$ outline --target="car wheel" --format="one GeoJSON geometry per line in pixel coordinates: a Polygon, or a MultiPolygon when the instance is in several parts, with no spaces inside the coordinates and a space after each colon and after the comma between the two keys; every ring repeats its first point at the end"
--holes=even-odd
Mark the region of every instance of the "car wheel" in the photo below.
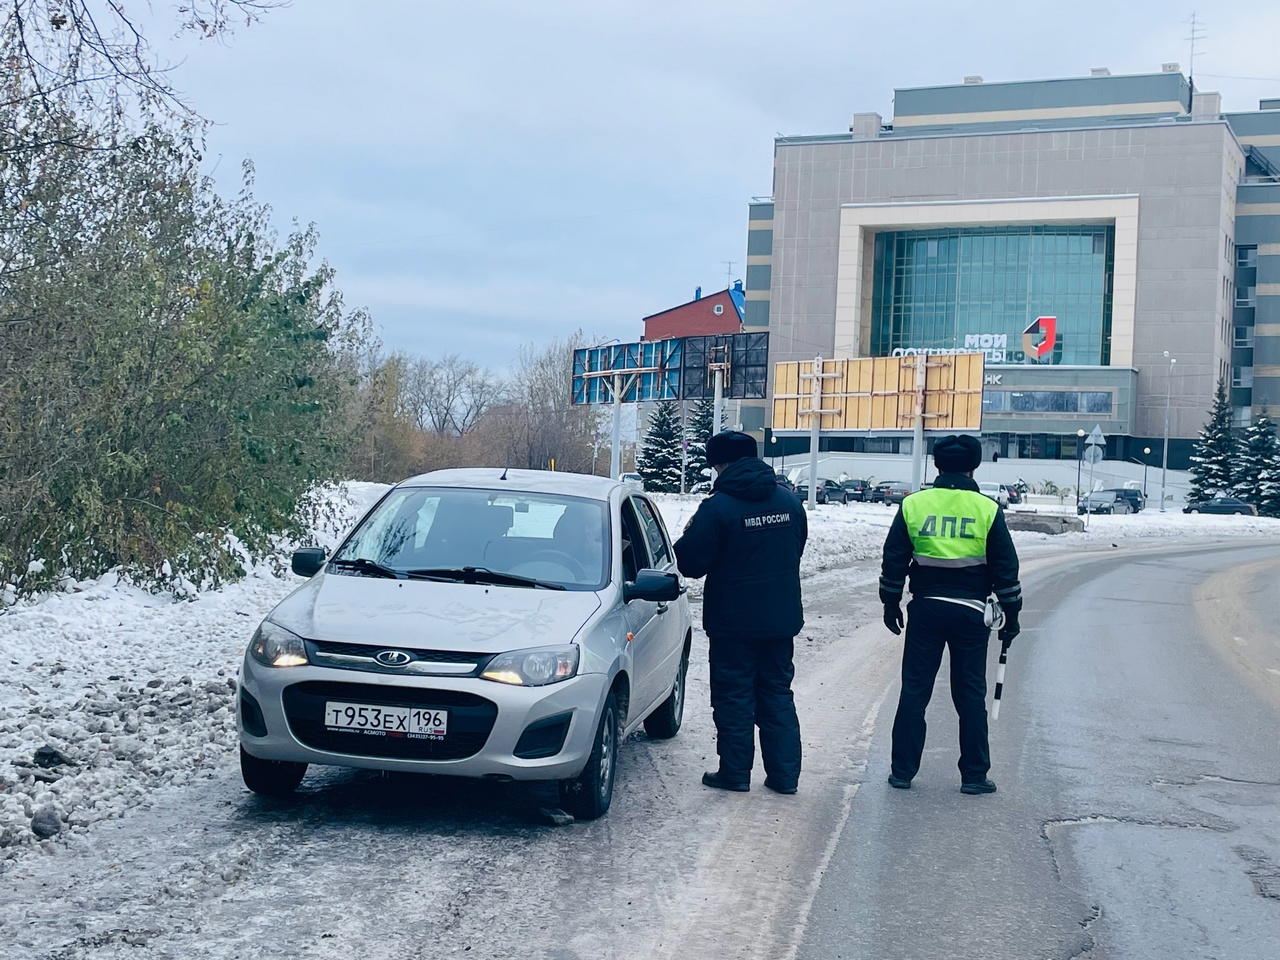
{"type": "Polygon", "coordinates": [[[1193,514],[1198,514],[1201,512],[1198,508],[1192,507],[1189,512],[1193,514]]]}
{"type": "Polygon", "coordinates": [[[559,791],[562,808],[579,820],[594,820],[606,813],[610,806],[615,776],[619,721],[615,694],[611,692],[605,700],[593,747],[583,771],[574,779],[561,781],[559,791]]]}
{"type": "Polygon", "coordinates": [[[651,737],[657,739],[670,739],[678,733],[682,723],[685,695],[688,658],[687,654],[682,655],[670,695],[644,720],[645,731],[651,737]]]}
{"type": "Polygon", "coordinates": [[[1233,511],[1234,515],[1244,515],[1244,511],[1240,510],[1237,510],[1233,511]]]}
{"type": "Polygon", "coordinates": [[[290,795],[299,785],[305,775],[308,764],[299,762],[266,760],[254,757],[241,747],[240,752],[240,762],[243,781],[249,790],[259,795],[271,797],[282,797],[290,795]]]}

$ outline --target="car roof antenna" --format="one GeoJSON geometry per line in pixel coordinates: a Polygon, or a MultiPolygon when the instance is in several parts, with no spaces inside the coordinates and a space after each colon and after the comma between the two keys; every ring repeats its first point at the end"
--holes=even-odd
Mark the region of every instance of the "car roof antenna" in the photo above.
{"type": "Polygon", "coordinates": [[[509,468],[509,462],[504,468],[503,472],[499,479],[502,481],[507,481],[507,475],[509,468]]]}

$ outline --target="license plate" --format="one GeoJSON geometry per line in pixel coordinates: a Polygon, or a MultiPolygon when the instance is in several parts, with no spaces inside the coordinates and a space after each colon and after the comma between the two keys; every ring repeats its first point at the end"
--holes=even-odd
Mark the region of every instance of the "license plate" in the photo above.
{"type": "Polygon", "coordinates": [[[359,732],[368,734],[419,739],[443,740],[447,734],[448,710],[423,707],[406,707],[327,701],[325,705],[324,722],[327,729],[359,732]]]}

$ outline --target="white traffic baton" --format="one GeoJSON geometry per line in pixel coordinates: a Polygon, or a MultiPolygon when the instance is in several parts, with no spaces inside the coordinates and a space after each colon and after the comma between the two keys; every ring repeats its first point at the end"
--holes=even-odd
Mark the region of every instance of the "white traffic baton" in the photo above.
{"type": "Polygon", "coordinates": [[[991,715],[993,721],[998,719],[1000,708],[1007,661],[1007,654],[1010,642],[1002,642],[996,677],[991,715]]]}
{"type": "MultiPolygon", "coordinates": [[[[1007,653],[1011,641],[1003,641],[1001,647],[994,691],[993,702],[990,715],[992,720],[998,719],[999,714],[1007,661],[1007,653]]],[[[984,615],[984,622],[987,627],[998,632],[1004,627],[1006,618],[1003,609],[993,597],[987,600],[984,615]]]]}

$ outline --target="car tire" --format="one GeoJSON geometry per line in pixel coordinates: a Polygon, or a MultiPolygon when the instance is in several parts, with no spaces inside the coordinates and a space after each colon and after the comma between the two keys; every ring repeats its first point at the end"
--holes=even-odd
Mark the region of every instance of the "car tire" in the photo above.
{"type": "Polygon", "coordinates": [[[1198,514],[1201,512],[1198,508],[1192,507],[1189,512],[1192,514],[1198,514]]]}
{"type": "Polygon", "coordinates": [[[670,739],[677,735],[682,723],[685,698],[688,663],[688,657],[686,653],[681,658],[671,694],[644,720],[644,728],[648,736],[655,739],[670,739]]]}
{"type": "Polygon", "coordinates": [[[561,807],[578,820],[594,820],[606,813],[611,803],[616,771],[616,761],[619,742],[619,721],[616,696],[611,691],[604,702],[592,749],[583,771],[575,778],[561,781],[559,787],[561,807]]]}
{"type": "Polygon", "coordinates": [[[1241,510],[1236,510],[1232,512],[1235,515],[1244,515],[1245,512],[1241,510]]]}
{"type": "Polygon", "coordinates": [[[240,747],[240,763],[243,781],[249,790],[260,795],[270,797],[284,797],[293,793],[304,778],[308,765],[300,762],[266,760],[255,757],[240,747]]]}

